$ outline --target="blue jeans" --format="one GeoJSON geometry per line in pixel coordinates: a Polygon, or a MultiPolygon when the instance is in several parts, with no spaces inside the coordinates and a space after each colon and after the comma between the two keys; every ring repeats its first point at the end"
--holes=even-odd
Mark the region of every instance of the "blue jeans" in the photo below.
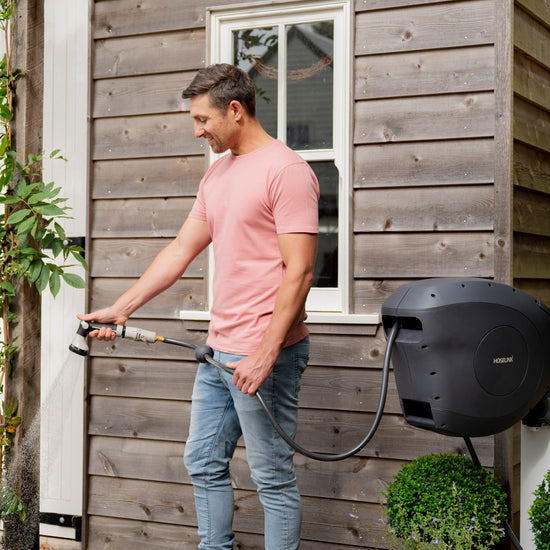
{"type": "MultiPolygon", "coordinates": [[[[235,536],[232,529],[234,502],[229,467],[238,439],[243,435],[252,479],[256,485],[264,512],[265,550],[295,550],[299,548],[302,511],[301,501],[297,486],[293,461],[294,450],[284,442],[271,425],[257,398],[241,393],[233,384],[231,375],[209,364],[199,364],[193,392],[190,431],[185,450],[185,464],[193,482],[201,550],[213,550],[232,549],[235,536]]],[[[259,390],[281,426],[293,439],[296,432],[300,380],[307,363],[309,351],[309,337],[283,350],[270,376],[259,390]]],[[[214,351],[214,358],[222,363],[239,360],[241,356],[214,351]]]]}

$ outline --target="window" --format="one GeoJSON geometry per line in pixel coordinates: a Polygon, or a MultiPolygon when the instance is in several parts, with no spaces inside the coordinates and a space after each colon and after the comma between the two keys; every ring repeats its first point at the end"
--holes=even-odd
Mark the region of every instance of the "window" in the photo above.
{"type": "Polygon", "coordinates": [[[307,304],[308,311],[348,313],[349,242],[350,120],[351,87],[350,76],[350,22],[348,2],[300,2],[293,4],[264,7],[253,7],[211,12],[210,27],[211,63],[224,62],[235,64],[250,74],[257,88],[257,117],[268,133],[284,142],[306,160],[317,175],[320,185],[319,220],[320,230],[314,282],[307,304]]]}

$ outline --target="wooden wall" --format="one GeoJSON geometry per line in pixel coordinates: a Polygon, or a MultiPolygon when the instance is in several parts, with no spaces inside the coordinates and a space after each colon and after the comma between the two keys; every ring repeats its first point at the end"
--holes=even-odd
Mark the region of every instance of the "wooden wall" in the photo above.
{"type": "Polygon", "coordinates": [[[550,1],[518,0],[515,5],[514,20],[514,153],[513,159],[514,176],[513,215],[514,245],[513,263],[515,284],[550,305],[550,11],[550,1]]]}
{"type": "MultiPolygon", "coordinates": [[[[493,276],[495,0],[357,0],[355,19],[355,96],[353,209],[354,263],[353,298],[355,313],[376,311],[394,289],[410,279],[448,275],[493,276]]],[[[190,208],[205,164],[203,147],[192,135],[192,122],[181,98],[181,91],[206,60],[206,2],[182,0],[96,0],[93,27],[93,120],[91,222],[91,310],[109,304],[139,276],[158,250],[175,235],[190,208]]],[[[187,432],[192,382],[196,366],[189,352],[159,344],[154,347],[120,342],[93,344],[89,369],[87,549],[196,549],[197,541],[192,489],[182,459],[187,432]]],[[[461,441],[412,428],[403,421],[393,381],[384,418],[375,439],[356,457],[339,463],[322,463],[295,457],[304,505],[303,550],[383,548],[380,509],[381,492],[404,462],[426,452],[466,452],[461,441]],[[369,534],[348,515],[355,508],[369,534]]],[[[337,452],[355,445],[367,431],[376,409],[385,342],[380,326],[312,325],[312,358],[303,380],[298,442],[318,452],[337,452]]],[[[180,309],[205,309],[206,258],[202,256],[173,288],[138,311],[130,323],[198,343],[205,339],[205,323],[179,321],[180,309]]],[[[238,447],[232,471],[236,495],[237,549],[263,548],[261,509],[248,473],[243,447],[238,447]]],[[[484,438],[474,442],[484,464],[493,467],[493,438],[484,438]]]]}

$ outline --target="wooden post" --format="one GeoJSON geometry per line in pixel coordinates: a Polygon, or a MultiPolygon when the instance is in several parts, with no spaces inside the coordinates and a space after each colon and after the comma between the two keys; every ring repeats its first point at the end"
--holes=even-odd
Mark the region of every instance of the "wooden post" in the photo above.
{"type": "MultiPolygon", "coordinates": [[[[9,517],[4,520],[4,548],[11,550],[38,550],[39,546],[40,450],[40,295],[24,281],[16,284],[16,295],[10,303],[12,311],[18,316],[12,327],[11,336],[17,339],[18,350],[13,362],[13,367],[8,379],[7,400],[17,399],[19,403],[18,413],[23,419],[17,430],[14,445],[6,455],[7,472],[6,477],[7,484],[18,491],[27,509],[26,523],[22,524],[17,517],[9,517]]],[[[14,139],[19,161],[26,163],[28,153],[39,154],[42,148],[43,76],[43,29],[44,8],[42,0],[16,0],[15,34],[13,66],[24,70],[26,74],[17,81],[15,102],[14,139]]]]}
{"type": "MultiPolygon", "coordinates": [[[[513,20],[514,4],[513,0],[497,0],[495,4],[496,16],[495,63],[495,189],[494,206],[495,217],[494,226],[494,279],[507,284],[513,284],[513,223],[512,219],[513,207],[513,72],[513,20]]],[[[519,539],[519,517],[520,481],[518,473],[521,451],[520,425],[516,425],[505,432],[495,435],[494,464],[495,477],[508,494],[510,525],[519,539]]],[[[512,549],[512,544],[506,539],[498,548],[512,549]]]]}

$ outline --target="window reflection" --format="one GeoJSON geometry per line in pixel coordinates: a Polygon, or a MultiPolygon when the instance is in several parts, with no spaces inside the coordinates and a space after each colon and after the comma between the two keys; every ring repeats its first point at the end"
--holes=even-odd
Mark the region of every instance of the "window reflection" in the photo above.
{"type": "Polygon", "coordinates": [[[319,213],[319,231],[317,252],[314,275],[314,287],[334,288],[338,287],[338,219],[339,173],[333,161],[309,162],[318,179],[320,188],[319,213]]]}
{"type": "Polygon", "coordinates": [[[301,24],[286,27],[288,56],[287,71],[287,143],[291,148],[300,150],[332,148],[333,142],[333,40],[334,30],[332,21],[313,24],[301,24]]]}
{"type": "Polygon", "coordinates": [[[279,43],[277,26],[253,29],[233,31],[234,49],[234,59],[233,63],[243,70],[249,73],[256,86],[256,105],[257,117],[265,130],[273,137],[277,137],[277,104],[278,94],[277,90],[278,58],[278,51],[279,43]]]}

